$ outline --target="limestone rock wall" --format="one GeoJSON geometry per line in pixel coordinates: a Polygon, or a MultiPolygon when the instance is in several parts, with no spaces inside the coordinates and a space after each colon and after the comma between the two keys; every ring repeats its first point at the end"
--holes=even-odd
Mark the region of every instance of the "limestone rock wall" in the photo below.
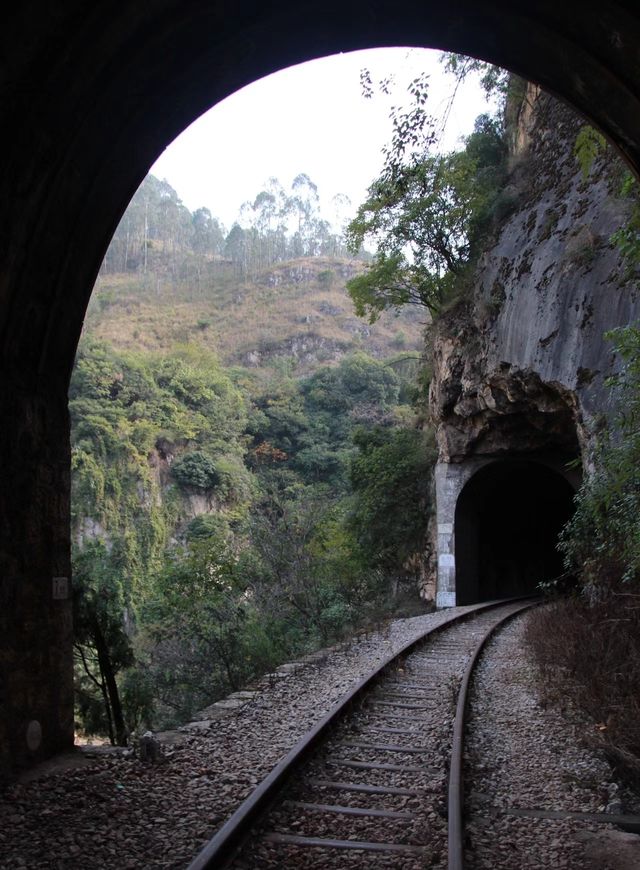
{"type": "Polygon", "coordinates": [[[434,375],[430,396],[431,414],[437,425],[440,457],[444,462],[461,461],[472,455],[494,455],[517,449],[523,452],[553,449],[584,457],[602,417],[610,417],[613,410],[605,379],[620,365],[603,333],[640,318],[640,298],[636,280],[610,238],[628,214],[629,202],[618,195],[624,167],[610,152],[596,161],[586,182],[572,151],[582,120],[554,99],[532,87],[526,93],[527,110],[520,113],[521,132],[512,135],[513,150],[509,189],[513,209],[478,265],[472,292],[439,319],[434,331],[434,375]]]}

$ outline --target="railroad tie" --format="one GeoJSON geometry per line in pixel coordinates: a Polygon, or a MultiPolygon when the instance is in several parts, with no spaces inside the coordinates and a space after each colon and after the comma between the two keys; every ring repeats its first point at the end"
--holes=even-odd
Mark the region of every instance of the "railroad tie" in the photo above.
{"type": "Polygon", "coordinates": [[[414,814],[405,812],[371,808],[352,807],[339,805],[313,803],[302,801],[285,801],[284,803],[288,806],[310,811],[313,812],[324,812],[363,817],[371,817],[395,819],[414,821],[418,820],[418,816],[414,814]]]}
{"type": "Polygon", "coordinates": [[[333,757],[325,758],[324,763],[329,765],[347,767],[366,770],[377,770],[412,773],[428,773],[433,775],[437,775],[437,771],[430,771],[423,766],[418,766],[402,765],[383,762],[366,762],[350,759],[344,759],[333,757]]]}
{"type": "Polygon", "coordinates": [[[410,747],[393,744],[370,743],[363,741],[343,741],[340,745],[344,747],[369,749],[376,751],[394,752],[412,754],[426,754],[429,750],[424,747],[410,747]]]}
{"type": "Polygon", "coordinates": [[[419,797],[422,793],[418,790],[401,787],[387,786],[376,786],[363,783],[355,783],[327,780],[310,779],[308,784],[314,787],[342,791],[358,792],[359,793],[377,795],[387,795],[413,797],[419,797]]]}
{"type": "Polygon", "coordinates": [[[402,853],[416,855],[425,855],[428,851],[427,847],[384,842],[377,842],[349,840],[342,840],[286,834],[271,832],[265,835],[265,840],[273,843],[284,844],[306,847],[322,847],[332,849],[357,850],[383,852],[402,853]]]}

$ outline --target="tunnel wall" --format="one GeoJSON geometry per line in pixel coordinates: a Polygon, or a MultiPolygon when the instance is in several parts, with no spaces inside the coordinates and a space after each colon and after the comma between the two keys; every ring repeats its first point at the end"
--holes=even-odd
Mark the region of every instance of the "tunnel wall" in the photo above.
{"type": "Polygon", "coordinates": [[[385,45],[420,45],[466,53],[507,67],[566,99],[602,130],[636,170],[640,170],[640,71],[637,61],[640,13],[628,0],[553,3],[524,0],[457,0],[444,4],[430,0],[364,0],[229,4],[214,0],[150,0],[144,3],[29,0],[6,8],[1,32],[0,111],[3,133],[0,142],[0,381],[2,385],[0,441],[0,601],[3,619],[0,640],[0,773],[8,773],[73,743],[71,602],[63,580],[69,579],[69,453],[66,389],[89,296],[107,245],[131,197],[163,149],[202,112],[249,82],[292,64],[338,52],[385,45]]]}
{"type": "Polygon", "coordinates": [[[10,772],[9,761],[35,762],[70,747],[74,740],[71,581],[69,533],[70,516],[69,509],[70,466],[69,429],[65,383],[52,384],[42,393],[31,395],[22,389],[15,390],[5,383],[0,396],[0,419],[12,422],[0,432],[0,478],[5,497],[0,499],[0,526],[4,535],[0,581],[0,749],[0,779],[10,772]]]}
{"type": "Polygon", "coordinates": [[[437,578],[436,607],[451,607],[456,605],[455,538],[455,515],[458,496],[467,482],[478,470],[491,462],[490,458],[472,458],[462,463],[438,462],[435,468],[437,538],[437,578]]]}

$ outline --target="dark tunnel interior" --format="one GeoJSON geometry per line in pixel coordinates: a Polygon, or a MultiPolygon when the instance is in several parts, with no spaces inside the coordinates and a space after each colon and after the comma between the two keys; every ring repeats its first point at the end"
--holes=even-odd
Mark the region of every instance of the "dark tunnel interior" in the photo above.
{"type": "Polygon", "coordinates": [[[455,521],[456,604],[467,604],[535,592],[538,583],[559,576],[563,571],[562,559],[556,547],[559,533],[572,514],[574,489],[562,475],[546,465],[532,461],[514,461],[506,460],[493,463],[479,470],[464,487],[457,501],[455,521]]]}

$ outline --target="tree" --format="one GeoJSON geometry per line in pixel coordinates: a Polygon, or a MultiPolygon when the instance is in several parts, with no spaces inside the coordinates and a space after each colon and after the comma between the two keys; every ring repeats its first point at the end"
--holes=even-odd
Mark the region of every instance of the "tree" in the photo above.
{"type": "Polygon", "coordinates": [[[192,487],[206,491],[212,489],[220,483],[220,476],[213,459],[201,451],[192,451],[182,455],[175,460],[172,466],[172,474],[181,486],[192,487]]]}
{"type": "Polygon", "coordinates": [[[435,313],[459,281],[478,250],[480,240],[503,176],[506,150],[498,123],[482,115],[476,122],[474,133],[467,139],[463,150],[443,155],[412,156],[407,163],[393,161],[387,165],[378,179],[370,186],[367,198],[348,227],[347,240],[352,253],[358,252],[367,241],[373,241],[378,250],[368,271],[350,280],[347,285],[357,313],[374,322],[383,310],[411,303],[420,305],[435,313]]]}
{"type": "Polygon", "coordinates": [[[236,559],[230,547],[228,536],[220,526],[201,529],[194,534],[186,547],[172,549],[155,579],[154,590],[144,607],[144,635],[142,641],[145,663],[156,697],[182,721],[214,699],[239,688],[256,667],[252,644],[260,630],[255,625],[252,606],[246,594],[246,581],[236,567],[236,559]]]}
{"type": "Polygon", "coordinates": [[[216,255],[222,252],[224,244],[224,235],[223,230],[218,220],[214,218],[208,208],[203,207],[196,210],[192,216],[192,245],[195,252],[207,255],[216,255]]]}
{"type": "Polygon", "coordinates": [[[375,428],[357,430],[353,437],[358,451],[351,464],[350,476],[354,497],[348,524],[362,551],[368,554],[370,562],[395,577],[406,573],[406,562],[411,556],[424,550],[424,541],[430,508],[429,497],[432,469],[436,456],[434,446],[422,431],[410,429],[390,429],[375,428]]]}
{"type": "Polygon", "coordinates": [[[318,219],[319,203],[318,186],[312,181],[306,173],[300,173],[294,179],[291,186],[292,194],[290,200],[290,207],[297,215],[297,231],[294,237],[294,253],[298,256],[313,256],[316,252],[316,223],[318,219]]]}
{"type": "Polygon", "coordinates": [[[133,664],[133,653],[130,640],[125,630],[125,598],[121,579],[114,570],[114,563],[103,542],[97,540],[87,544],[74,558],[74,647],[79,664],[77,686],[77,702],[84,714],[85,722],[99,732],[106,729],[112,744],[127,746],[129,730],[126,723],[117,680],[118,673],[133,664]],[[102,706],[96,702],[96,689],[102,706]]]}
{"type": "Polygon", "coordinates": [[[225,245],[224,250],[225,256],[229,257],[239,273],[245,277],[247,273],[248,262],[246,238],[246,232],[238,223],[234,223],[225,241],[225,245]]]}
{"type": "Polygon", "coordinates": [[[334,507],[332,499],[323,488],[294,483],[285,475],[272,475],[265,483],[263,496],[251,518],[250,524],[252,548],[256,556],[252,574],[251,589],[262,614],[281,621],[280,632],[300,649],[306,645],[327,644],[336,628],[336,607],[343,611],[342,628],[346,620],[353,618],[345,588],[341,588],[342,578],[335,570],[331,544],[326,536],[327,524],[334,507]],[[334,571],[326,570],[330,564],[334,571]]]}

